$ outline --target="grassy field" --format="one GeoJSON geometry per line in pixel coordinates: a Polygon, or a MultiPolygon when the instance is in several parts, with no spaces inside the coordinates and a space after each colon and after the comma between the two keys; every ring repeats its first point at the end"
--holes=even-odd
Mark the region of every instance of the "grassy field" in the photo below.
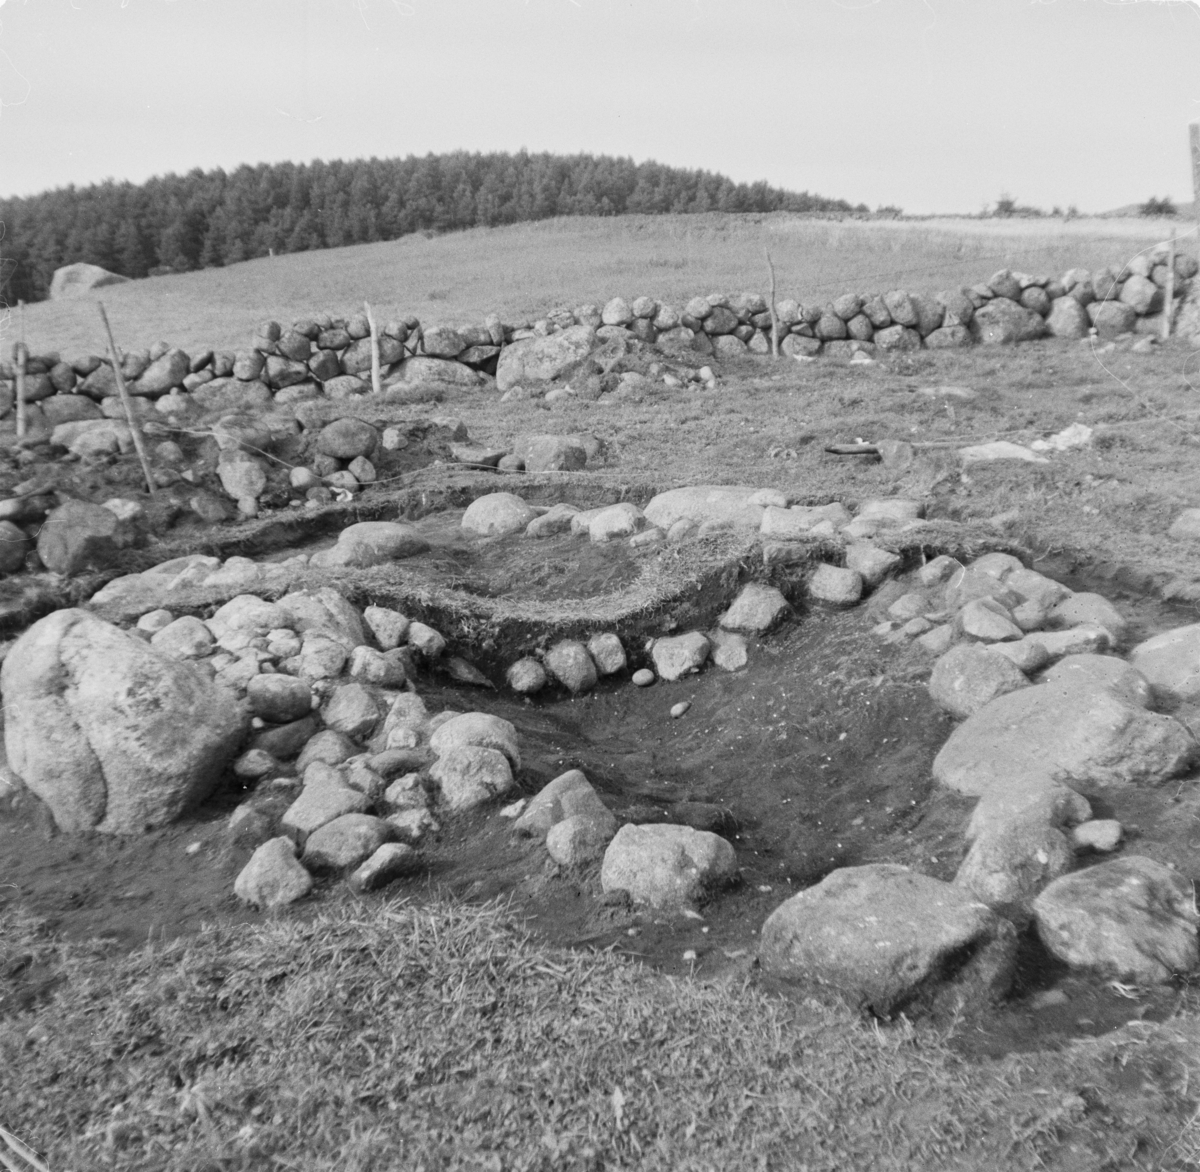
{"type": "MultiPolygon", "coordinates": [[[[494,310],[510,321],[529,320],[552,308],[644,294],[677,303],[708,290],[768,289],[763,249],[768,248],[777,269],[778,295],[822,303],[843,292],[904,288],[924,292],[985,279],[1000,267],[1057,274],[1069,267],[1120,263],[1170,234],[1171,222],[1107,219],[1026,221],[1016,220],[841,221],[780,216],[713,215],[562,219],[434,237],[415,235],[390,242],[256,260],[220,269],[146,279],[101,291],[119,343],[128,350],[146,347],[161,339],[191,351],[246,346],[256,323],[267,318],[286,322],[321,311],[340,314],[357,311],[367,298],[383,317],[414,314],[428,324],[475,322],[494,310]]],[[[26,307],[26,337],[34,352],[55,348],[67,355],[104,352],[103,335],[92,298],[40,303],[26,307]]],[[[10,317],[0,334],[6,350],[17,323],[10,317]]]]}
{"type": "MultiPolygon", "coordinates": [[[[953,1049],[955,1025],[872,1025],[811,1002],[792,1003],[745,981],[668,980],[608,954],[560,953],[530,940],[497,908],[344,902],[309,920],[284,918],[249,927],[216,927],[198,937],[119,956],[99,944],[67,943],[0,907],[0,974],[38,972],[47,995],[12,1013],[0,1002],[0,1123],[49,1151],[53,1169],[596,1169],[1059,1169],[1065,1172],[1200,1168],[1200,1024],[1189,1014],[1048,1052],[968,1062],[953,1049]]],[[[1170,540],[1165,530],[1181,506],[1200,506],[1200,354],[1178,340],[1147,355],[1069,343],[891,356],[873,366],[757,360],[721,364],[715,390],[649,390],[638,400],[499,403],[493,392],[451,391],[444,402],[403,411],[460,416],[480,441],[502,445],[534,432],[593,431],[611,443],[612,457],[594,472],[619,484],[744,483],[779,486],[801,501],[897,494],[925,497],[935,515],[968,521],[1002,517],[996,531],[1095,572],[1118,564],[1184,587],[1198,578],[1194,546],[1170,540]],[[926,449],[904,470],[824,454],[825,443],[860,438],[928,441],[1033,440],[1079,420],[1097,429],[1095,443],[1038,465],[1003,463],[962,472],[947,448],[926,449]],[[972,401],[924,391],[949,384],[971,388],[972,401]]],[[[868,224],[682,217],[545,224],[288,257],[105,290],[105,300],[123,344],[240,345],[257,320],[352,308],[359,297],[430,320],[463,321],[495,308],[514,319],[617,292],[677,298],[699,290],[762,286],[761,246],[768,243],[780,273],[780,291],[816,299],[848,288],[933,287],[984,278],[1001,265],[1032,269],[1121,262],[1165,232],[1142,222],[868,224]]],[[[93,305],[85,302],[29,306],[26,325],[33,348],[97,349],[93,305]]]]}

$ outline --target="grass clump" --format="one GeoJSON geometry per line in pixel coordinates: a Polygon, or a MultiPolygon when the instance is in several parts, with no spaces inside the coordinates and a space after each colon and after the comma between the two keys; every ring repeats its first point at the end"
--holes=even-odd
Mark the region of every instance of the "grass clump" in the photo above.
{"type": "MultiPolygon", "coordinates": [[[[86,948],[62,946],[57,958],[59,989],[36,1008],[0,1020],[0,1122],[46,1155],[51,1167],[188,1170],[278,1167],[317,1170],[485,1168],[846,1169],[1185,1167],[1196,1146],[1186,1087],[1197,1061],[1196,1031],[1147,1026],[1055,1053],[972,1065],[956,1056],[943,1035],[909,1025],[873,1026],[812,1001],[793,1003],[748,985],[662,979],[611,953],[559,953],[535,942],[497,906],[392,903],[336,906],[311,919],[208,929],[198,936],[104,962],[86,948]]],[[[0,927],[10,954],[31,931],[11,915],[0,927]]]]}

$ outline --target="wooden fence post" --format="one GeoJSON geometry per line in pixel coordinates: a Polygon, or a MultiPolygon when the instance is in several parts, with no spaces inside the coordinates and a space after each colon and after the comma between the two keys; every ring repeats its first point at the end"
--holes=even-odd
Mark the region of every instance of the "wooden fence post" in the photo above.
{"type": "Polygon", "coordinates": [[[1175,241],[1177,236],[1172,228],[1169,244],[1166,281],[1164,292],[1164,305],[1162,313],[1161,334],[1164,341],[1169,339],[1171,333],[1174,292],[1175,241]]]}
{"type": "Polygon", "coordinates": [[[768,308],[771,321],[771,349],[772,357],[777,359],[779,355],[779,326],[775,302],[776,294],[776,284],[774,268],[768,250],[764,247],[764,256],[769,270],[770,290],[768,308]]]}
{"type": "Polygon", "coordinates": [[[153,498],[155,494],[155,484],[150,467],[139,422],[135,416],[130,397],[121,368],[120,358],[103,304],[97,303],[106,333],[111,360],[118,391],[144,475],[149,493],[153,498]]]}
{"type": "Polygon", "coordinates": [[[14,348],[13,356],[16,364],[15,394],[16,434],[18,440],[24,437],[27,431],[26,382],[28,351],[25,341],[24,320],[24,300],[18,300],[18,341],[14,348]]]}
{"type": "Polygon", "coordinates": [[[369,326],[371,343],[371,378],[372,392],[378,395],[382,393],[380,348],[379,337],[375,319],[369,302],[364,301],[364,307],[369,326]]]}

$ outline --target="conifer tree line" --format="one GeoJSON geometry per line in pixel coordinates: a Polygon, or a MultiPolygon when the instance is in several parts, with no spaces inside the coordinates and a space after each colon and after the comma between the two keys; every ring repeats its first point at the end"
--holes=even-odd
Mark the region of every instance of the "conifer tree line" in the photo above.
{"type": "Polygon", "coordinates": [[[604,156],[521,153],[456,153],[399,159],[264,164],[156,177],[142,184],[108,182],[1,200],[0,278],[6,302],[46,298],[54,269],[66,264],[88,261],[130,278],[225,265],[256,257],[392,239],[417,231],[446,231],[571,215],[614,215],[626,213],[770,212],[866,212],[843,201],[778,189],[763,182],[740,184],[718,174],[604,156]]]}

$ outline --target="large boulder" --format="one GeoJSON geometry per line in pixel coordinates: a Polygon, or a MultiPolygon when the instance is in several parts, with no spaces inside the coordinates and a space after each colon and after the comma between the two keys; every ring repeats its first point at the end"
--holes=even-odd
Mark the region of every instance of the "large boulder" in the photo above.
{"type": "Polygon", "coordinates": [[[1137,323],[1137,312],[1130,306],[1118,300],[1103,300],[1094,302],[1088,305],[1086,311],[1098,336],[1103,339],[1111,339],[1133,331],[1137,323]]]}
{"type": "Polygon", "coordinates": [[[587,453],[576,437],[555,435],[535,435],[520,443],[514,452],[525,461],[525,472],[532,473],[559,471],[578,471],[586,465],[587,453]]]}
{"type": "Polygon", "coordinates": [[[948,992],[966,1001],[1001,998],[1008,989],[1015,966],[1017,939],[1013,926],[960,888],[895,864],[875,864],[836,870],[822,882],[790,898],[770,915],[762,928],[759,959],[766,972],[834,992],[853,1005],[887,1017],[915,1003],[935,1000],[948,992]]]}
{"type": "Polygon", "coordinates": [[[1024,342],[1042,337],[1046,330],[1045,320],[1037,313],[1003,297],[997,297],[976,310],[970,327],[976,340],[984,344],[998,344],[1024,342]]]}
{"type": "Polygon", "coordinates": [[[523,531],[538,515],[537,511],[522,498],[512,493],[498,492],[488,494],[477,499],[466,509],[461,520],[461,526],[466,532],[481,536],[502,536],[523,531]]]}
{"type": "Polygon", "coordinates": [[[0,669],[0,689],[6,709],[5,744],[10,764],[28,787],[47,804],[60,830],[129,833],[166,824],[211,793],[225,766],[239,749],[248,725],[248,713],[223,686],[214,683],[190,663],[164,655],[116,627],[77,609],[60,610],[34,624],[13,646],[0,669]]]}
{"type": "Polygon", "coordinates": [[[575,325],[553,335],[520,340],[504,348],[501,352],[497,363],[496,384],[499,391],[506,391],[517,385],[545,383],[559,376],[587,357],[595,345],[596,337],[594,329],[586,325],[575,325]]]}
{"type": "Polygon", "coordinates": [[[312,557],[310,565],[328,568],[342,566],[364,568],[425,553],[430,547],[428,540],[411,524],[393,521],[366,521],[351,525],[341,531],[336,544],[329,549],[320,551],[312,557]]]}
{"type": "Polygon", "coordinates": [[[615,818],[603,803],[583,772],[574,768],[554,779],[533,797],[524,811],[514,823],[514,833],[523,836],[545,836],[555,824],[569,818],[578,817],[591,819],[610,828],[608,838],[617,830],[615,818]]]}
{"type": "Polygon", "coordinates": [[[149,397],[155,397],[166,393],[174,387],[182,385],[184,380],[190,371],[190,359],[187,353],[180,349],[174,347],[150,364],[129,389],[130,394],[149,397]]]}
{"type": "Polygon", "coordinates": [[[83,263],[77,263],[57,268],[52,276],[49,293],[51,300],[69,299],[85,296],[93,290],[113,285],[127,282],[129,278],[110,272],[98,265],[83,263]]]}
{"type": "Polygon", "coordinates": [[[636,825],[628,823],[618,831],[605,852],[601,870],[601,885],[604,893],[625,890],[634,902],[658,908],[688,907],[698,902],[715,889],[733,881],[737,873],[736,854],[728,841],[718,835],[686,826],[667,824],[636,825]]]}
{"type": "Polygon", "coordinates": [[[304,897],[312,889],[313,881],[309,873],[295,858],[296,846],[290,838],[280,835],[259,845],[236,879],[234,887],[236,896],[244,902],[266,909],[287,905],[304,897]]]}
{"type": "Polygon", "coordinates": [[[1058,298],[1053,301],[1046,322],[1047,332],[1052,336],[1071,339],[1080,339],[1087,336],[1090,326],[1090,320],[1084,307],[1076,298],[1067,296],[1058,298]]]}
{"type": "Polygon", "coordinates": [[[1109,977],[1147,984],[1163,983],[1177,975],[1194,971],[1200,962],[1197,940],[1198,915],[1191,881],[1169,868],[1146,857],[1130,855],[1056,879],[1033,902],[1039,938],[1053,954],[1072,967],[1093,970],[1109,977]]]}
{"type": "Polygon", "coordinates": [[[302,635],[310,632],[327,634],[345,647],[348,651],[367,642],[361,615],[339,592],[330,587],[322,587],[316,590],[304,590],[294,591],[284,596],[275,604],[286,617],[285,621],[272,623],[274,627],[290,627],[302,635]]]}
{"type": "Polygon", "coordinates": [[[930,696],[938,706],[960,718],[969,717],[997,697],[1028,686],[1029,682],[1023,672],[1009,659],[993,652],[982,644],[964,643],[951,648],[935,662],[928,686],[930,696]]]}
{"type": "Polygon", "coordinates": [[[333,421],[323,427],[317,439],[316,448],[321,454],[342,460],[351,460],[360,456],[369,457],[376,448],[378,441],[378,431],[368,422],[352,417],[344,417],[333,421]]]}
{"type": "Polygon", "coordinates": [[[710,641],[701,632],[694,631],[678,636],[656,639],[651,648],[651,655],[657,674],[664,680],[673,681],[699,671],[707,660],[711,649],[710,641]]]}
{"type": "Polygon", "coordinates": [[[110,565],[120,550],[132,544],[135,536],[130,524],[105,507],[82,500],[68,500],[48,514],[40,529],[37,545],[38,554],[46,568],[56,573],[71,576],[87,569],[100,569],[110,565]]]}
{"type": "Polygon", "coordinates": [[[1073,862],[1073,849],[1065,834],[1052,824],[1042,808],[1033,805],[1025,814],[991,826],[977,835],[955,878],[955,884],[975,898],[1016,923],[1026,923],[1030,917],[1032,900],[1047,884],[1070,870],[1073,862]]]}
{"type": "Polygon", "coordinates": [[[1171,717],[1155,714],[1116,695],[1107,687],[1074,683],[1043,683],[1003,695],[978,710],[953,732],[932,764],[935,780],[964,794],[987,797],[1012,787],[1024,788],[1061,782],[1088,795],[1119,784],[1156,784],[1187,769],[1197,745],[1187,727],[1171,717]]]}
{"type": "Polygon", "coordinates": [[[791,610],[790,605],[780,591],[774,587],[751,582],[744,587],[727,610],[718,618],[719,625],[726,630],[762,634],[769,630],[791,610]]]}
{"type": "Polygon", "coordinates": [[[657,495],[645,506],[644,513],[647,523],[667,531],[678,520],[689,520],[698,525],[716,528],[745,529],[755,531],[760,529],[765,510],[762,505],[751,503],[750,498],[759,490],[751,487],[702,485],[669,490],[657,495]]]}
{"type": "Polygon", "coordinates": [[[470,745],[452,747],[441,754],[428,772],[431,778],[439,787],[442,799],[448,809],[459,812],[472,809],[508,792],[515,785],[510,763],[505,754],[497,749],[470,745]]]}
{"type": "Polygon", "coordinates": [[[480,712],[471,712],[455,716],[439,726],[430,737],[430,749],[440,756],[458,748],[467,746],[493,749],[504,754],[514,769],[519,769],[521,762],[516,729],[512,723],[500,717],[480,712]]]}
{"type": "Polygon", "coordinates": [[[1129,664],[1143,675],[1153,689],[1175,699],[1189,701],[1200,699],[1200,624],[1191,624],[1161,633],[1136,645],[1129,654],[1129,664]]]}

